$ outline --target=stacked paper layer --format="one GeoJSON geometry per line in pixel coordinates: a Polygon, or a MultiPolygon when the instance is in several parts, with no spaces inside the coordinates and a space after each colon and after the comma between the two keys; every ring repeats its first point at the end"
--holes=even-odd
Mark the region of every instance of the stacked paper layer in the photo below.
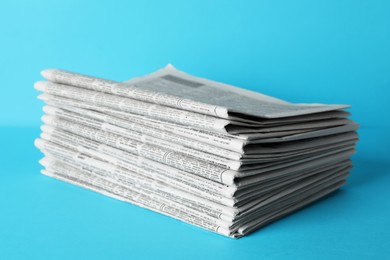
{"type": "Polygon", "coordinates": [[[35,88],[44,93],[39,96],[45,103],[41,138],[34,143],[46,155],[40,162],[45,168],[43,174],[152,210],[224,235],[237,238],[247,234],[316,200],[338,189],[344,184],[351,166],[350,156],[354,153],[354,147],[358,137],[355,131],[358,126],[348,118],[345,105],[295,104],[220,83],[192,76],[169,66],[149,75],[121,83],[55,69],[44,70],[42,74],[48,81],[36,82],[35,88]]]}

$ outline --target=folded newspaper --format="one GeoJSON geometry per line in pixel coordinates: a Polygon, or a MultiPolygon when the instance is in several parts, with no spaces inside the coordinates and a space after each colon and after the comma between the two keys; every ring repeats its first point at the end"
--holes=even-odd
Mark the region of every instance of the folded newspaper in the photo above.
{"type": "Polygon", "coordinates": [[[335,191],[345,184],[351,165],[350,157],[355,151],[357,124],[346,118],[351,114],[343,110],[349,107],[345,105],[295,104],[258,93],[186,74],[170,65],[151,74],[124,82],[118,82],[50,68],[41,72],[46,80],[35,83],[35,88],[43,93],[38,97],[45,102],[41,137],[34,144],[46,155],[40,162],[44,167],[43,174],[76,185],[152,210],[229,237],[238,238],[248,234],[335,191]]]}

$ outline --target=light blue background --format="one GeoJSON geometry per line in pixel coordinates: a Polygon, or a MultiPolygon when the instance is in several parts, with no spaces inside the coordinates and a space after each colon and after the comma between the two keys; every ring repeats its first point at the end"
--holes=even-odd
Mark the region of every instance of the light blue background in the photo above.
{"type": "Polygon", "coordinates": [[[390,47],[390,1],[360,1],[344,0],[312,1],[123,1],[17,1],[1,0],[0,5],[0,71],[1,81],[0,120],[1,169],[0,176],[0,259],[87,259],[174,258],[201,259],[208,257],[216,259],[263,257],[272,259],[389,258],[390,250],[389,149],[390,47]],[[240,240],[231,240],[134,206],[119,202],[46,177],[39,174],[40,167],[37,162],[41,155],[33,146],[33,139],[38,136],[42,103],[37,100],[33,83],[41,78],[38,72],[51,66],[116,80],[124,80],[153,71],[171,62],[178,68],[193,74],[236,85],[295,102],[352,103],[353,119],[361,123],[359,151],[354,157],[355,166],[349,184],[340,191],[322,201],[240,240]]]}

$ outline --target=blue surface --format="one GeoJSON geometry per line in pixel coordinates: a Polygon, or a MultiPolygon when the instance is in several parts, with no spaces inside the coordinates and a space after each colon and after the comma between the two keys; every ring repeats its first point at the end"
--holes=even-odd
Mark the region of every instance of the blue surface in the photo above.
{"type": "Polygon", "coordinates": [[[1,0],[0,5],[0,64],[1,68],[0,125],[1,162],[0,181],[0,259],[81,259],[176,258],[199,259],[208,258],[327,259],[389,258],[390,250],[390,165],[389,145],[390,121],[388,116],[390,87],[390,1],[307,1],[303,0],[291,1],[82,1],[19,1],[1,0]],[[179,68],[190,73],[255,90],[294,102],[348,103],[353,105],[353,118],[362,124],[358,154],[353,157],[355,167],[346,187],[323,200],[240,240],[228,239],[155,213],[102,196],[40,175],[37,160],[42,156],[33,146],[33,139],[38,136],[42,103],[35,99],[37,94],[31,85],[40,78],[39,71],[50,66],[117,80],[124,80],[156,70],[171,62],[179,68]]]}

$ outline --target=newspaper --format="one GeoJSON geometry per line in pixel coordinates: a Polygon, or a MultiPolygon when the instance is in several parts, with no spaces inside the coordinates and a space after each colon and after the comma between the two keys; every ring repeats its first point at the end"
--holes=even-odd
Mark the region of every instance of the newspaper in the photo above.
{"type": "MultiPolygon", "coordinates": [[[[104,148],[106,145],[94,143],[94,141],[87,139],[56,129],[51,128],[47,126],[42,127],[43,132],[41,136],[44,139],[62,145],[66,147],[95,157],[111,163],[114,165],[119,165],[130,170],[159,180],[166,183],[172,183],[175,187],[180,188],[194,194],[225,205],[232,205],[232,199],[226,200],[224,197],[232,198],[235,204],[236,200],[232,196],[237,196],[237,187],[219,186],[217,190],[214,187],[217,183],[204,183],[206,179],[193,178],[184,172],[177,173],[176,169],[169,167],[165,167],[158,163],[141,158],[137,158],[123,151],[112,148],[104,148]],[[118,157],[119,159],[113,158],[112,156],[118,157]],[[95,152],[95,149],[101,152],[95,152]],[[146,164],[142,163],[146,160],[146,164]],[[223,198],[219,193],[223,194],[223,198]]],[[[266,191],[278,182],[271,180],[262,185],[261,190],[266,191]]],[[[293,178],[286,178],[293,182],[294,172],[293,172],[288,175],[293,178]]],[[[300,172],[298,178],[305,177],[304,172],[300,172]]],[[[283,177],[281,185],[289,182],[283,177]]],[[[330,167],[328,166],[323,170],[326,170],[330,167]]],[[[310,170],[308,174],[313,173],[310,170]]],[[[266,176],[273,176],[269,174],[266,176]]]]}
{"type": "MultiPolygon", "coordinates": [[[[170,199],[179,203],[187,205],[187,206],[196,205],[195,209],[200,210],[201,212],[209,214],[214,217],[218,217],[220,213],[217,209],[217,214],[208,211],[210,204],[207,200],[203,200],[198,197],[195,201],[193,196],[189,195],[184,192],[172,192],[172,187],[161,185],[158,183],[153,183],[153,180],[149,179],[143,177],[124,170],[119,167],[112,166],[101,161],[97,161],[85,155],[74,153],[62,153],[58,157],[67,162],[71,162],[73,166],[82,164],[90,170],[93,169],[95,173],[105,176],[119,182],[123,185],[128,185],[148,190],[147,194],[150,193],[157,193],[166,198],[170,197],[170,199]],[[209,206],[205,207],[203,203],[209,206]]],[[[278,198],[298,189],[301,187],[306,187],[308,183],[317,182],[325,178],[334,178],[333,172],[340,174],[345,174],[345,169],[340,171],[336,169],[331,170],[330,172],[326,171],[307,178],[304,181],[297,184],[293,184],[286,187],[280,192],[275,193],[272,196],[272,200],[278,199],[278,198]]],[[[255,208],[251,207],[251,211],[264,206],[269,199],[270,194],[267,194],[269,198],[265,200],[260,197],[260,203],[257,204],[255,208]]],[[[211,205],[218,209],[219,205],[211,205]]],[[[53,153],[57,155],[57,151],[53,153]]],[[[244,214],[248,214],[247,210],[244,214]]]]}
{"type": "Polygon", "coordinates": [[[62,70],[50,69],[42,71],[42,75],[50,81],[92,90],[102,92],[113,94],[130,98],[195,112],[222,118],[229,118],[229,116],[239,117],[241,115],[253,116],[263,118],[272,118],[289,117],[335,110],[347,108],[349,106],[343,105],[329,105],[315,104],[307,105],[290,103],[258,93],[201,78],[195,77],[175,69],[171,64],[156,72],[146,76],[133,79],[124,83],[116,82],[62,70]]]}
{"type": "Polygon", "coordinates": [[[45,115],[42,119],[44,123],[68,131],[105,144],[120,149],[125,150],[131,153],[186,171],[211,180],[230,185],[234,184],[234,179],[237,171],[232,170],[208,163],[187,155],[144,143],[108,132],[100,130],[54,117],[45,115]]]}
{"type": "Polygon", "coordinates": [[[42,117],[45,123],[103,143],[158,162],[163,163],[214,181],[229,185],[234,184],[237,177],[243,177],[263,173],[271,170],[275,170],[309,162],[336,154],[345,152],[349,155],[355,151],[349,146],[334,150],[324,153],[299,160],[287,160],[280,164],[268,164],[254,165],[250,167],[247,166],[245,170],[239,171],[224,168],[217,165],[202,161],[190,156],[161,147],[140,142],[136,138],[132,139],[99,129],[92,128],[83,124],[71,122],[67,120],[46,115],[42,117]]]}
{"type": "Polygon", "coordinates": [[[43,174],[158,212],[223,235],[236,238],[243,236],[340,188],[345,182],[352,164],[350,159],[355,150],[358,124],[348,119],[350,113],[343,111],[347,105],[295,104],[271,97],[190,75],[168,66],[152,74],[122,82],[117,82],[55,69],[44,70],[42,74],[49,82],[36,82],[35,88],[43,93],[38,97],[45,102],[41,137],[34,142],[45,156],[40,162],[44,167],[43,174]]]}
{"type": "MultiPolygon", "coordinates": [[[[237,187],[216,185],[216,183],[207,181],[202,178],[191,178],[190,174],[183,172],[177,170],[146,159],[137,157],[123,151],[108,147],[102,144],[94,143],[94,141],[60,130],[51,128],[47,126],[42,127],[43,132],[41,136],[44,140],[48,140],[74,150],[85,153],[110,162],[115,165],[119,165],[130,170],[162,180],[164,182],[171,182],[175,187],[179,187],[196,195],[206,197],[211,200],[231,206],[230,202],[226,204],[226,200],[219,198],[221,194],[229,198],[233,196],[237,196],[237,187]],[[104,154],[94,152],[95,149],[104,154]],[[120,159],[111,158],[111,155],[120,159]],[[146,160],[148,163],[142,163],[146,160]],[[141,169],[135,165],[142,167],[141,169]]],[[[257,178],[257,183],[264,183],[261,190],[266,190],[266,186],[271,187],[271,183],[277,178],[286,175],[293,177],[298,173],[302,177],[305,172],[304,169],[307,169],[307,165],[294,167],[278,172],[272,171],[266,174],[263,173],[261,179],[257,178]]],[[[309,173],[313,172],[312,168],[317,169],[323,169],[319,166],[324,162],[319,160],[320,165],[311,163],[313,167],[309,168],[309,173]]],[[[244,186],[242,181],[238,185],[244,186]]],[[[332,159],[336,162],[336,158],[332,159]]],[[[283,181],[287,181],[284,177],[283,181]]],[[[254,185],[251,181],[250,184],[254,185]]]]}
{"type": "MultiPolygon", "coordinates": [[[[177,125],[170,124],[166,122],[158,121],[141,116],[133,115],[129,114],[123,115],[122,114],[113,116],[112,110],[108,111],[104,108],[98,106],[88,105],[85,103],[50,95],[43,94],[38,97],[43,99],[46,103],[56,107],[61,107],[69,111],[75,112],[84,116],[103,119],[103,116],[106,121],[119,126],[125,126],[133,130],[141,131],[145,133],[168,141],[175,140],[179,142],[195,149],[212,153],[228,158],[236,160],[240,158],[250,158],[259,153],[283,152],[286,149],[283,147],[291,147],[288,149],[304,149],[303,145],[307,146],[313,143],[317,145],[321,144],[325,145],[334,141],[343,142],[343,136],[352,136],[357,139],[356,133],[348,132],[336,135],[332,134],[327,137],[318,138],[303,142],[290,142],[287,144],[282,143],[274,146],[271,151],[269,147],[252,143],[248,143],[244,140],[238,139],[234,136],[229,136],[187,128],[177,125]],[[216,149],[212,147],[217,147],[223,149],[216,149]],[[229,151],[230,150],[235,150],[235,152],[229,151]],[[97,116],[96,111],[99,111],[97,116]]],[[[354,128],[348,130],[353,130],[354,128]]]]}
{"type": "Polygon", "coordinates": [[[66,85],[58,84],[50,82],[38,82],[34,85],[36,89],[45,93],[51,94],[99,105],[115,109],[140,115],[144,115],[152,118],[189,126],[200,129],[212,131],[226,134],[227,132],[225,128],[230,122],[227,120],[213,117],[196,113],[159,105],[113,95],[107,94],[100,92],[82,89],[66,85]]]}
{"type": "Polygon", "coordinates": [[[118,195],[116,198],[123,200],[132,194],[130,202],[137,205],[143,205],[156,211],[151,205],[160,205],[157,212],[164,213],[163,208],[174,209],[174,216],[179,219],[197,225],[224,235],[238,237],[244,233],[243,228],[247,229],[254,225],[253,221],[257,224],[265,218],[269,220],[270,214],[276,216],[281,210],[277,211],[273,210],[272,203],[277,203],[282,210],[293,209],[293,205],[302,205],[302,202],[312,201],[313,196],[318,198],[329,192],[324,193],[323,191],[335,190],[335,187],[339,187],[344,184],[345,173],[341,172],[325,177],[308,179],[299,185],[292,186],[284,192],[275,196],[270,197],[261,203],[261,207],[245,214],[240,218],[233,222],[221,221],[185,207],[181,204],[166,200],[162,197],[156,197],[152,198],[149,194],[145,194],[139,191],[139,188],[133,190],[116,182],[111,179],[85,169],[79,169],[48,157],[40,162],[48,168],[44,173],[63,180],[73,180],[73,184],[89,184],[93,187],[98,187],[98,192],[104,191],[108,191],[118,195]]]}
{"type": "Polygon", "coordinates": [[[253,197],[264,195],[269,195],[272,191],[272,194],[282,191],[289,185],[293,183],[298,183],[302,180],[308,177],[323,173],[329,174],[329,172],[334,171],[347,171],[351,169],[351,160],[345,160],[334,165],[330,166],[329,165],[316,168],[316,169],[305,170],[298,172],[293,172],[280,176],[269,179],[245,189],[238,190],[235,195],[235,200],[238,201],[237,205],[241,205],[247,202],[246,207],[250,207],[256,205],[256,201],[253,201],[253,197]]]}
{"type": "Polygon", "coordinates": [[[281,203],[290,203],[293,198],[301,195],[306,196],[311,193],[316,193],[319,189],[324,187],[326,183],[330,184],[344,180],[348,177],[348,169],[340,170],[333,169],[328,171],[319,173],[305,178],[300,181],[289,184],[280,189],[276,189],[272,190],[266,194],[261,194],[260,196],[256,196],[249,202],[240,207],[240,213],[236,217],[235,225],[239,224],[260,214],[264,214],[265,211],[272,210],[277,204],[279,208],[281,203]]]}
{"type": "Polygon", "coordinates": [[[194,140],[199,144],[205,143],[228,150],[234,151],[238,153],[242,153],[246,140],[237,136],[227,135],[191,128],[185,126],[157,120],[149,118],[145,116],[128,113],[88,103],[75,100],[47,94],[42,94],[37,97],[42,100],[47,104],[57,107],[63,107],[72,111],[75,109],[82,109],[88,111],[96,111],[111,117],[139,124],[147,127],[151,127],[161,131],[171,133],[194,140]]]}
{"type": "Polygon", "coordinates": [[[42,173],[44,174],[72,184],[98,192],[108,196],[134,204],[169,216],[183,221],[206,229],[226,236],[230,236],[231,232],[213,223],[208,222],[208,221],[172,207],[164,204],[159,201],[154,200],[149,197],[125,188],[119,185],[110,182],[91,174],[85,172],[81,172],[71,168],[67,172],[65,169],[59,172],[47,170],[43,170],[42,173]]]}
{"type": "Polygon", "coordinates": [[[345,185],[346,181],[342,181],[326,187],[317,193],[307,198],[302,199],[283,207],[282,209],[278,209],[256,219],[251,222],[244,225],[240,226],[236,232],[233,237],[237,238],[241,237],[261,228],[268,224],[289,214],[307,205],[312,203],[317,200],[329,194],[334,192],[344,185],[345,185]]]}
{"type": "MultiPolygon", "coordinates": [[[[187,193],[162,184],[154,180],[137,175],[131,172],[98,160],[93,159],[82,154],[72,158],[67,158],[61,157],[57,154],[48,152],[45,155],[50,158],[55,158],[55,161],[58,161],[59,167],[71,167],[83,171],[83,170],[88,171],[105,179],[130,189],[151,197],[152,199],[163,202],[165,204],[177,207],[184,211],[191,212],[192,215],[197,215],[200,217],[208,218],[208,222],[214,222],[227,228],[229,227],[229,221],[223,220],[223,218],[228,218],[232,219],[238,213],[234,208],[221,205],[199,197],[197,197],[187,193]]],[[[44,166],[48,168],[53,167],[50,163],[46,163],[44,166]]]]}
{"type": "Polygon", "coordinates": [[[176,168],[147,159],[113,147],[108,146],[80,136],[45,125],[43,125],[41,137],[42,139],[75,151],[86,154],[122,167],[143,175],[168,183],[176,187],[187,191],[199,196],[207,197],[211,200],[215,200],[220,203],[228,203],[233,197],[237,189],[235,186],[228,186],[203,178],[197,176],[176,168]]]}
{"type": "MultiPolygon", "coordinates": [[[[195,137],[211,144],[216,143],[219,147],[236,151],[241,151],[246,143],[257,143],[280,142],[298,140],[308,138],[312,138],[357,130],[358,125],[350,121],[346,121],[348,124],[322,129],[302,129],[298,130],[263,133],[251,133],[234,135],[229,135],[226,127],[228,123],[226,122],[219,126],[219,119],[214,120],[215,118],[209,117],[208,123],[201,124],[202,120],[198,118],[193,121],[194,117],[183,115],[187,121],[189,120],[193,122],[192,126],[194,130],[183,129],[174,125],[183,123],[180,117],[174,117],[179,114],[174,111],[159,113],[154,109],[160,109],[155,107],[149,112],[144,111],[149,106],[144,103],[142,110],[135,106],[133,107],[130,105],[134,102],[127,99],[126,103],[131,109],[120,110],[117,98],[120,98],[114,96],[114,101],[105,100],[109,103],[114,102],[112,105],[105,104],[113,109],[118,109],[121,111],[131,112],[143,116],[153,114],[158,116],[153,118],[170,121],[171,125],[163,126],[169,128],[176,133],[181,133],[185,132],[184,136],[192,138],[195,137]],[[173,113],[168,116],[166,113],[173,113]],[[217,132],[209,132],[213,130],[217,132]]],[[[51,99],[59,99],[54,95],[65,95],[70,88],[66,86],[63,87],[57,86],[57,89],[47,88],[46,84],[53,85],[53,83],[38,82],[35,86],[38,90],[44,91],[47,94],[39,97],[49,103],[51,99]],[[48,96],[47,93],[55,94],[48,96]]],[[[93,109],[93,95],[105,95],[98,92],[86,94],[81,94],[78,89],[73,87],[74,93],[61,100],[66,102],[76,96],[80,104],[83,100],[91,109],[99,111],[99,109],[93,109]]],[[[55,106],[62,106],[60,101],[50,103],[55,106]]],[[[114,115],[126,119],[126,115],[115,113],[114,115]]],[[[163,120],[159,125],[167,125],[163,120]]],[[[105,103],[96,102],[103,107],[105,103]]]]}
{"type": "Polygon", "coordinates": [[[241,165],[240,159],[241,155],[213,146],[206,144],[199,144],[199,142],[186,138],[180,138],[176,135],[168,133],[164,133],[156,129],[136,124],[123,120],[112,118],[93,111],[77,110],[78,114],[58,108],[45,106],[43,109],[47,115],[55,116],[72,122],[79,123],[129,138],[135,140],[139,140],[145,143],[158,146],[175,151],[224,167],[237,170],[241,165]]]}
{"type": "MultiPolygon", "coordinates": [[[[62,109],[46,105],[43,109],[46,114],[59,117],[74,122],[78,122],[96,128],[134,139],[136,135],[136,140],[140,140],[147,143],[156,145],[192,156],[220,166],[232,169],[237,170],[244,164],[267,162],[274,160],[279,160],[283,158],[291,158],[301,156],[308,154],[335,148],[342,145],[353,144],[356,140],[356,134],[351,136],[352,133],[345,135],[345,141],[342,135],[336,136],[325,137],[321,144],[327,143],[327,145],[322,147],[314,147],[308,151],[300,150],[283,154],[278,150],[274,149],[273,153],[268,152],[267,156],[277,152],[277,159],[267,158],[260,156],[255,157],[253,153],[250,159],[246,159],[247,155],[226,150],[207,144],[201,143],[189,138],[183,138],[175,134],[158,130],[149,126],[139,124],[120,119],[101,113],[94,111],[69,107],[62,109]],[[337,141],[332,147],[331,143],[337,141]],[[134,134],[133,130],[138,132],[134,134]]],[[[305,143],[306,147],[312,144],[319,144],[318,140],[312,140],[305,143]]],[[[302,148],[302,144],[297,146],[302,148]]]]}
{"type": "MultiPolygon", "coordinates": [[[[122,111],[148,116],[152,118],[178,124],[187,125],[198,129],[227,134],[231,132],[234,134],[243,134],[242,138],[249,139],[261,139],[273,137],[288,136],[302,134],[310,131],[306,129],[293,129],[289,132],[283,131],[268,133],[259,133],[253,128],[253,124],[247,124],[240,122],[218,118],[178,109],[145,102],[86,89],[81,89],[76,87],[48,82],[36,82],[35,88],[46,93],[95,104],[122,111]]],[[[344,124],[352,124],[352,122],[344,121],[344,124]]],[[[321,125],[311,130],[313,131],[319,129],[321,125]]],[[[341,122],[337,125],[344,125],[341,122]]]]}

